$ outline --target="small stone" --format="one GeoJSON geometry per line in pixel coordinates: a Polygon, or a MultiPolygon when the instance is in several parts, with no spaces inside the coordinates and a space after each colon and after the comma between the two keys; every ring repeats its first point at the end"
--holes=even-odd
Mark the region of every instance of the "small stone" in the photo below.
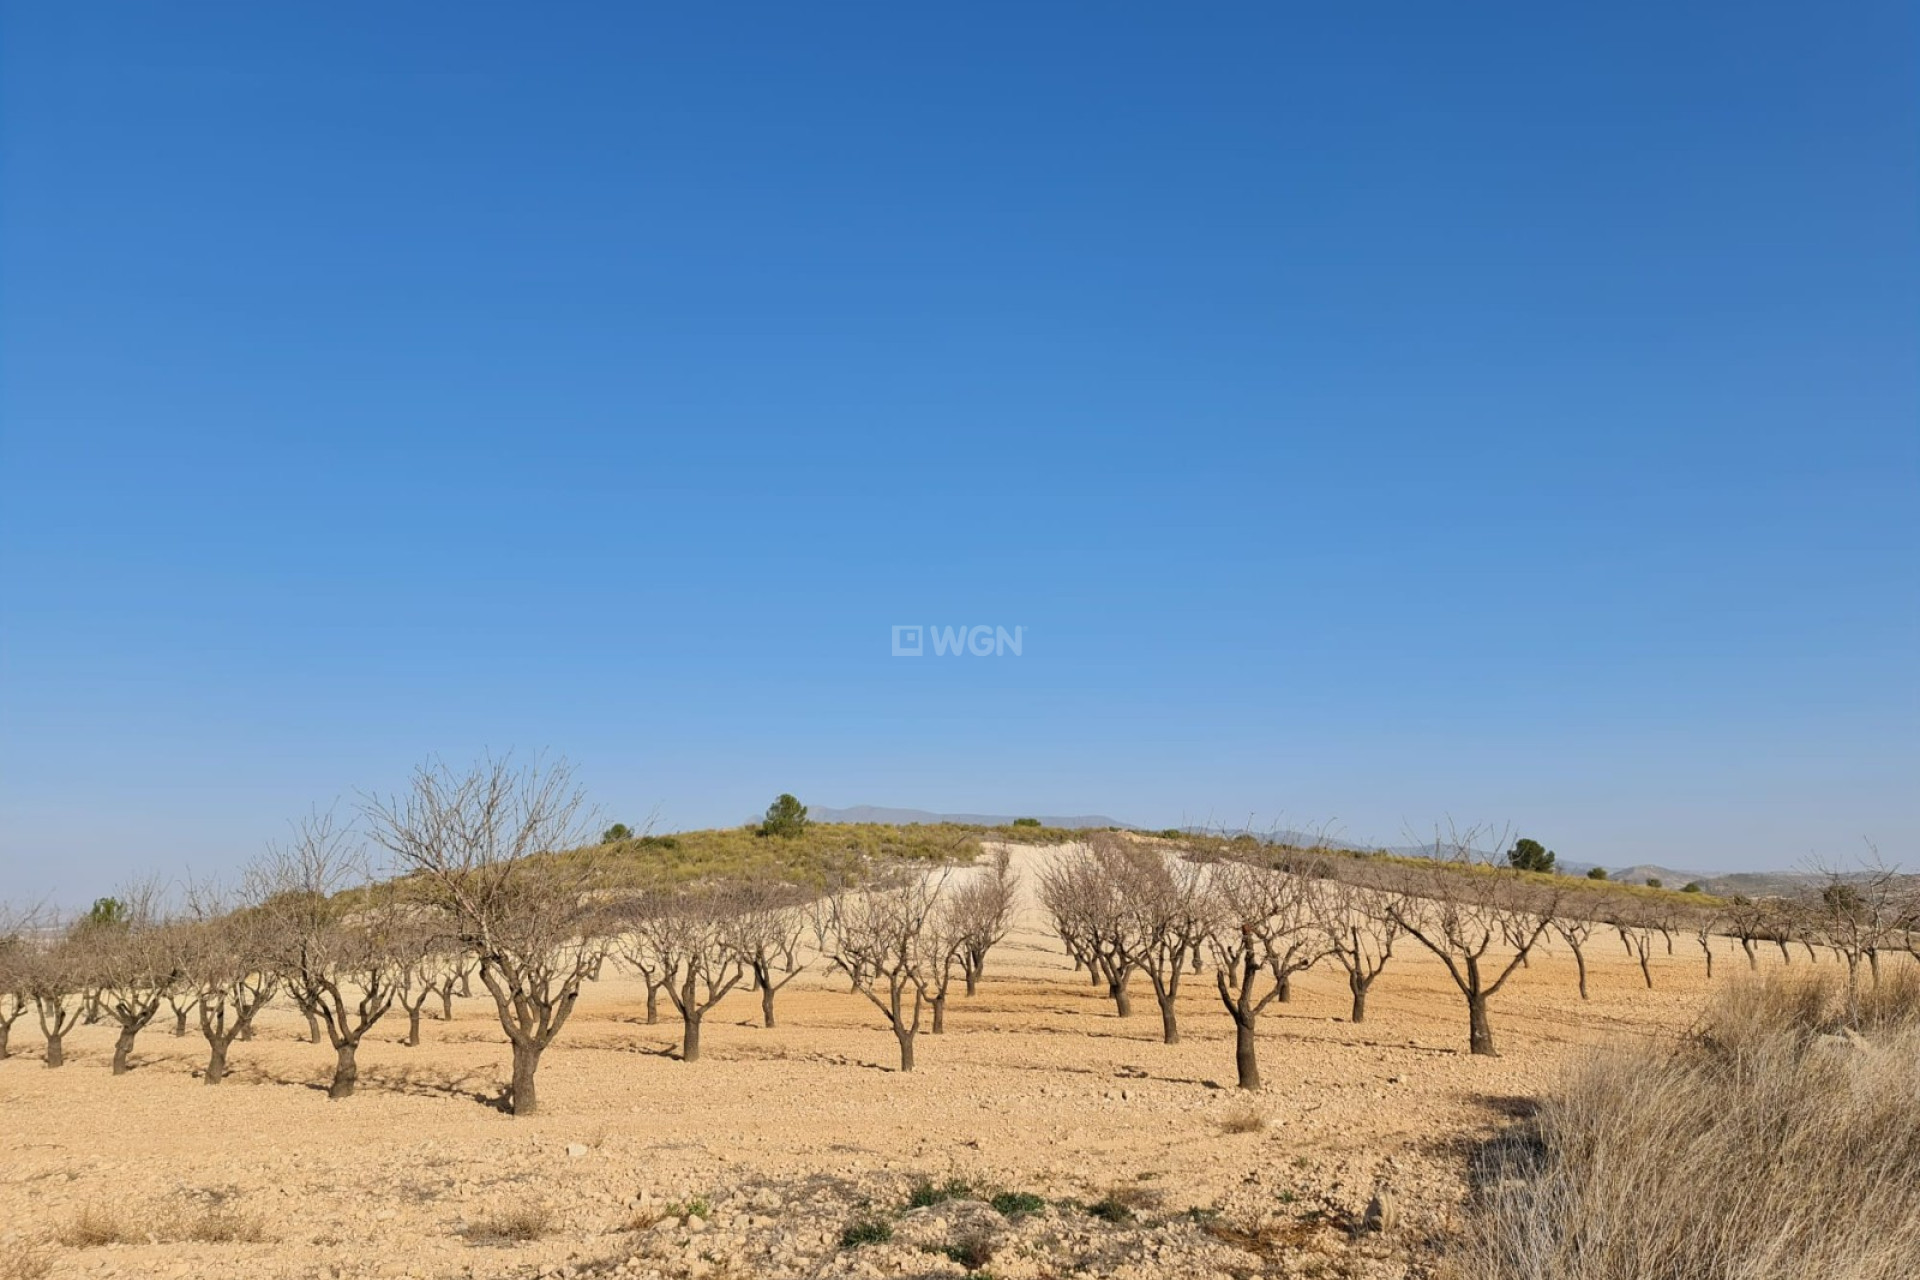
{"type": "Polygon", "coordinates": [[[572,1158],[584,1157],[589,1151],[588,1146],[582,1143],[569,1143],[566,1149],[566,1154],[572,1158]]]}

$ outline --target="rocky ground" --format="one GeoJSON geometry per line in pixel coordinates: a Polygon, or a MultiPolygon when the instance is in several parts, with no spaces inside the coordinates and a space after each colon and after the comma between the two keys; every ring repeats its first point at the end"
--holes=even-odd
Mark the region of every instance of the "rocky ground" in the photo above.
{"type": "Polygon", "coordinates": [[[271,1007],[217,1089],[197,1079],[205,1045],[160,1026],[143,1033],[131,1075],[109,1076],[110,1029],[82,1028],[69,1038],[67,1066],[44,1069],[29,1019],[16,1027],[14,1058],[0,1062],[0,1280],[29,1276],[332,1277],[1047,1277],[1431,1276],[1462,1200],[1471,1151],[1593,1045],[1669,1034],[1686,1026],[1707,987],[1696,947],[1656,959],[1654,992],[1618,946],[1591,945],[1593,999],[1580,1002],[1564,949],[1519,972],[1493,1005],[1503,1057],[1465,1055],[1466,1011],[1439,964],[1404,944],[1376,988],[1365,1024],[1350,1024],[1340,972],[1313,971],[1264,1019],[1259,1053],[1268,1088],[1251,1096],[1234,1089],[1231,1026],[1203,974],[1182,995],[1183,1044],[1163,1046],[1150,997],[1122,1021],[1029,917],[994,958],[979,996],[954,999],[945,1036],[922,1035],[915,1072],[898,1073],[894,1042],[869,1005],[821,972],[808,972],[779,995],[779,1028],[759,1027],[757,998],[737,993],[707,1018],[701,1062],[677,1060],[677,1022],[644,1025],[642,986],[621,974],[593,986],[540,1071],[542,1115],[516,1120],[489,1105],[503,1087],[508,1055],[485,997],[459,1003],[452,1022],[430,1021],[418,1049],[403,1046],[404,1015],[378,1028],[362,1051],[362,1092],[334,1103],[323,1092],[332,1058],[288,1007],[271,1007]]]}

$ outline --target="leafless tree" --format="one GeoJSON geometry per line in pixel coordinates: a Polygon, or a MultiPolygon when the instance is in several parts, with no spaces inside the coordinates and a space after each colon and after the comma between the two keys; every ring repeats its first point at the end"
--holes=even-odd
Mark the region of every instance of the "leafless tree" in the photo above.
{"type": "Polygon", "coordinates": [[[838,889],[827,898],[827,959],[848,976],[855,990],[863,995],[886,1017],[899,1045],[901,1072],[913,1070],[915,1037],[920,1029],[936,958],[932,953],[929,925],[941,904],[946,872],[928,872],[924,867],[910,866],[884,869],[871,885],[861,890],[838,889]]]}
{"type": "Polygon", "coordinates": [[[1707,979],[1711,980],[1713,975],[1714,956],[1712,946],[1713,939],[1725,925],[1725,915],[1715,910],[1703,907],[1694,911],[1689,918],[1688,926],[1703,953],[1707,979]]]}
{"type": "Polygon", "coordinates": [[[1584,950],[1594,928],[1594,919],[1587,913],[1593,909],[1582,902],[1576,902],[1559,912],[1553,922],[1553,930],[1567,942],[1576,962],[1579,995],[1582,1000],[1589,999],[1588,973],[1584,950]]]}
{"type": "Polygon", "coordinates": [[[1897,874],[1876,859],[1855,873],[1826,868],[1816,896],[1805,908],[1825,942],[1841,956],[1847,968],[1848,1017],[1855,1026],[1859,1023],[1859,969],[1864,959],[1877,986],[1880,976],[1880,951],[1888,944],[1900,915],[1897,874]]]}
{"type": "Polygon", "coordinates": [[[966,995],[976,995],[989,952],[1005,938],[1011,926],[1018,892],[1019,876],[1011,869],[1011,854],[1005,847],[995,849],[988,862],[985,875],[970,877],[951,891],[950,916],[959,939],[959,954],[964,976],[966,995]]]}
{"type": "Polygon", "coordinates": [[[1766,905],[1743,895],[1735,895],[1727,900],[1726,915],[1726,927],[1738,941],[1749,962],[1750,970],[1758,970],[1756,942],[1769,940],[1768,915],[1766,905]]]}
{"type": "Polygon", "coordinates": [[[12,1026],[34,1006],[29,983],[32,942],[31,916],[0,907],[0,1061],[10,1056],[10,1037],[12,1026]]]}
{"type": "Polygon", "coordinates": [[[234,899],[210,882],[188,886],[189,921],[181,926],[182,971],[194,981],[198,994],[198,1022],[210,1052],[202,1082],[215,1086],[224,1080],[231,1043],[245,1036],[255,1017],[279,990],[280,976],[271,968],[272,936],[278,922],[253,895],[259,881],[250,881],[244,898],[234,899]]]}
{"type": "Polygon", "coordinates": [[[1216,899],[1209,889],[1206,868],[1183,858],[1171,858],[1155,846],[1116,843],[1109,853],[1110,872],[1129,917],[1121,934],[1137,941],[1135,966],[1146,973],[1153,988],[1162,1021],[1163,1044],[1180,1043],[1176,1004],[1187,959],[1194,946],[1213,936],[1216,925],[1216,899]]]}
{"type": "Polygon", "coordinates": [[[1636,904],[1617,904],[1613,909],[1611,922],[1618,933],[1629,955],[1636,959],[1642,973],[1645,985],[1650,991],[1655,986],[1649,965],[1653,947],[1653,929],[1644,910],[1636,904]]]}
{"type": "Polygon", "coordinates": [[[805,968],[800,956],[800,943],[808,925],[804,906],[811,896],[795,886],[764,878],[743,883],[734,891],[727,926],[729,950],[750,976],[751,989],[760,995],[763,1026],[775,1027],[775,996],[805,968]]]}
{"type": "Polygon", "coordinates": [[[75,944],[79,945],[103,1007],[119,1027],[111,1063],[112,1075],[125,1074],[130,1068],[130,1056],[138,1035],[152,1020],[183,971],[182,931],[163,917],[158,883],[144,880],[122,889],[117,898],[123,910],[111,921],[84,920],[76,926],[75,944]]]}
{"type": "Polygon", "coordinates": [[[662,985],[683,1023],[682,1061],[695,1062],[701,1056],[701,1029],[704,1016],[739,984],[744,974],[733,946],[736,896],[724,886],[705,886],[651,894],[630,923],[662,977],[662,985]]]}
{"type": "Polygon", "coordinates": [[[417,769],[408,792],[391,798],[370,797],[363,806],[372,838],[394,855],[425,902],[441,911],[452,925],[456,941],[477,958],[479,977],[494,1001],[500,1024],[512,1047],[511,1111],[519,1117],[537,1110],[535,1077],[541,1056],[563,1028],[600,953],[597,934],[602,925],[592,863],[585,852],[591,821],[568,764],[517,766],[505,759],[486,759],[460,774],[438,764],[417,769]]]}
{"type": "Polygon", "coordinates": [[[264,873],[268,878],[267,909],[276,924],[269,932],[274,962],[311,1020],[317,1016],[337,1057],[328,1097],[338,1100],[353,1095],[357,1081],[357,1050],[366,1035],[392,1007],[402,982],[423,944],[422,931],[397,901],[393,883],[376,879],[361,850],[330,811],[312,813],[298,823],[291,843],[272,851],[264,873]]]}
{"type": "Polygon", "coordinates": [[[1142,961],[1144,944],[1128,894],[1127,861],[1118,851],[1116,838],[1096,841],[1062,854],[1039,875],[1038,893],[1042,903],[1052,917],[1064,944],[1087,964],[1098,982],[1104,982],[1119,1017],[1130,1017],[1132,1010],[1129,989],[1131,977],[1142,961]]]}
{"type": "MultiPolygon", "coordinates": [[[[453,1003],[456,998],[465,998],[471,995],[470,981],[476,962],[470,953],[461,952],[449,959],[432,985],[432,991],[441,1001],[441,1019],[450,1023],[453,1019],[453,1003]]],[[[596,981],[599,976],[599,965],[597,960],[591,971],[591,977],[596,981]]]]}
{"type": "Polygon", "coordinates": [[[64,1065],[64,1037],[82,1016],[85,987],[85,956],[70,927],[54,940],[43,939],[26,951],[25,988],[34,1005],[45,1040],[44,1062],[50,1069],[64,1065]]]}
{"type": "Polygon", "coordinates": [[[1236,1065],[1239,1088],[1253,1090],[1262,1087],[1257,1060],[1257,1019],[1262,1012],[1281,997],[1280,982],[1270,977],[1269,960],[1276,939],[1291,934],[1297,921],[1307,917],[1304,882],[1292,876],[1241,861],[1215,863],[1210,872],[1216,927],[1210,940],[1218,994],[1236,1027],[1236,1065]]]}
{"type": "Polygon", "coordinates": [[[1356,1025],[1365,1021],[1367,994],[1391,958],[1401,929],[1378,894],[1350,883],[1325,878],[1313,884],[1307,901],[1334,960],[1346,971],[1351,998],[1350,1021],[1356,1025]]]}
{"type": "MultiPolygon", "coordinates": [[[[1548,929],[1557,915],[1558,893],[1551,888],[1530,883],[1517,874],[1473,864],[1473,849],[1487,833],[1474,828],[1447,840],[1435,838],[1435,866],[1410,872],[1408,888],[1390,902],[1389,912],[1406,933],[1442,961],[1469,1007],[1469,1052],[1478,1055],[1496,1055],[1488,1005],[1548,929]]],[[[1504,833],[1485,842],[1492,848],[1507,847],[1504,833]]]]}

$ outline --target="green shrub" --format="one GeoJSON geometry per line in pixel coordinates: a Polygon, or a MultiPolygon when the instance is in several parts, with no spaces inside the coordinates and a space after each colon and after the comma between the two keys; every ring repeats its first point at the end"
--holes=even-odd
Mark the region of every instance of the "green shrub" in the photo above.
{"type": "Polygon", "coordinates": [[[1012,1218],[1040,1213],[1046,1206],[1046,1201],[1040,1196],[1025,1192],[1008,1191],[995,1194],[989,1201],[992,1208],[1005,1217],[1012,1218]]]}
{"type": "Polygon", "coordinates": [[[888,1242],[892,1239],[892,1227],[883,1220],[870,1218],[857,1220],[847,1225],[841,1233],[840,1244],[842,1248],[852,1248],[888,1242]]]}
{"type": "Polygon", "coordinates": [[[907,1207],[913,1209],[930,1207],[948,1201],[968,1198],[972,1192],[970,1184],[960,1179],[950,1179],[942,1184],[936,1184],[929,1179],[922,1178],[916,1181],[911,1188],[907,1207]]]}
{"type": "Polygon", "coordinates": [[[1014,819],[1011,824],[1014,827],[1025,827],[1038,828],[1043,825],[1039,819],[1024,817],[1014,819]]]}

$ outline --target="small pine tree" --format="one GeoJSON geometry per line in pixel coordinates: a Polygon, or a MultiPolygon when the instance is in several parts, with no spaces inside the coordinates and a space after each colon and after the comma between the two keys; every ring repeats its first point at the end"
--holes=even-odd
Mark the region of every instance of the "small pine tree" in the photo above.
{"type": "Polygon", "coordinates": [[[1506,857],[1513,869],[1523,871],[1552,872],[1557,856],[1538,841],[1523,837],[1517,841],[1506,857]]]}
{"type": "Polygon", "coordinates": [[[1646,881],[1647,887],[1659,889],[1663,887],[1663,880],[1657,877],[1648,877],[1646,881]]]}
{"type": "Polygon", "coordinates": [[[1683,886],[1681,892],[1686,893],[1696,894],[1704,892],[1703,887],[1698,881],[1690,882],[1683,886]]]}
{"type": "Polygon", "coordinates": [[[625,823],[614,823],[602,833],[601,840],[602,844],[608,844],[632,840],[634,832],[625,823]]]}
{"type": "Polygon", "coordinates": [[[116,898],[104,897],[95,900],[83,921],[86,926],[95,928],[120,926],[126,924],[128,919],[128,911],[126,905],[116,898]]]}
{"type": "Polygon", "coordinates": [[[1011,825],[1014,827],[1024,827],[1037,828],[1042,825],[1039,819],[1023,817],[1014,819],[1011,825]]]}
{"type": "Polygon", "coordinates": [[[764,836],[789,838],[801,834],[808,824],[807,809],[793,794],[783,793],[768,807],[759,833],[764,836]]]}
{"type": "Polygon", "coordinates": [[[1596,866],[1589,870],[1587,874],[1588,878],[1597,881],[1604,881],[1608,879],[1608,872],[1604,867],[1596,866]]]}

